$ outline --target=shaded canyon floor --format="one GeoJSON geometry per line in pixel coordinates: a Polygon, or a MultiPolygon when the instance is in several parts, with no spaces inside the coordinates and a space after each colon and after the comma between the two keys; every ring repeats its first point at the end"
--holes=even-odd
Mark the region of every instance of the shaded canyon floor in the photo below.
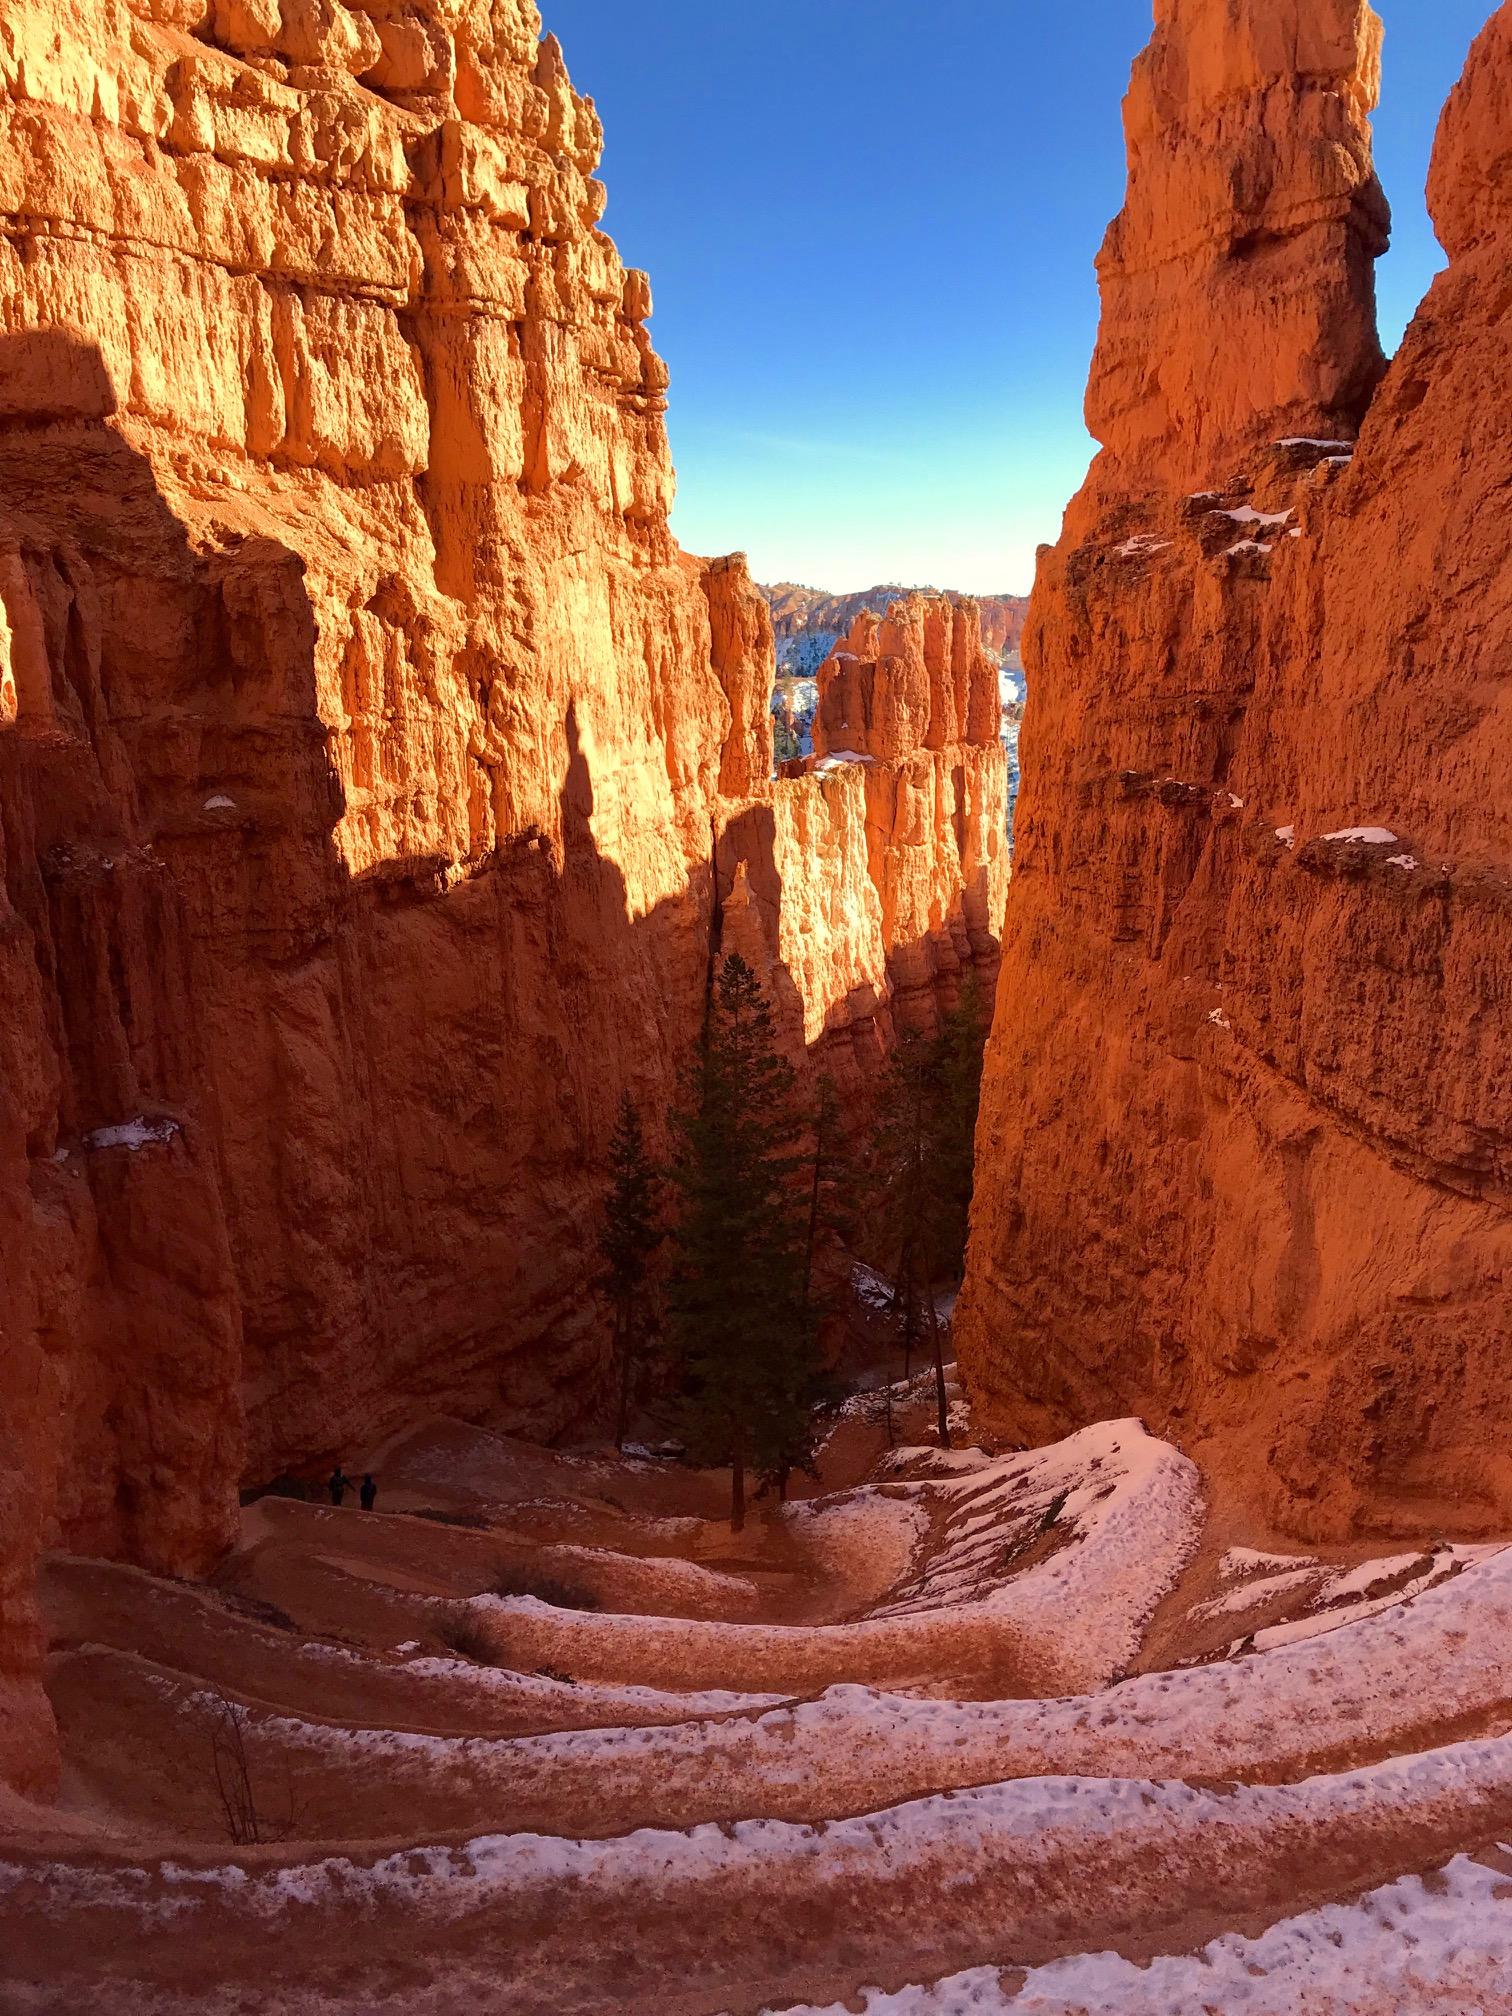
{"type": "Polygon", "coordinates": [[[49,1686],[66,1753],[58,1807],[0,1806],[0,2004],[8,2011],[605,2012],[1059,2011],[1512,2011],[1512,1549],[1420,1542],[1382,1559],[1359,1546],[1307,1554],[1248,1530],[1186,1457],[1126,1419],[1032,1452],[979,1449],[958,1394],[954,1451],[928,1447],[928,1381],[897,1391],[898,1448],[888,1449],[879,1394],[853,1398],[828,1441],[814,1494],[729,1533],[722,1478],[641,1456],[548,1451],[439,1418],[368,1454],[384,1485],[377,1512],[266,1497],[244,1510],[241,1544],[208,1586],[78,1557],[48,1562],[49,1686]]]}

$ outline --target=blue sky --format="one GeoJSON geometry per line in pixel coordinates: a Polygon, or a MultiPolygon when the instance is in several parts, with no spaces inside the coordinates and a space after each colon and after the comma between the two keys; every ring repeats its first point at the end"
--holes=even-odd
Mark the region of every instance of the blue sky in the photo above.
{"type": "MultiPolygon", "coordinates": [[[[672,371],[670,429],[679,480],[676,533],[693,552],[749,551],[758,579],[799,579],[839,591],[890,579],[983,591],[1028,589],[1036,543],[1052,539],[1091,452],[1080,409],[1098,310],[1091,260],[1123,193],[1120,103],[1132,57],[1150,34],[1149,0],[737,0],[541,0],[578,88],[594,95],[606,125],[607,226],[628,262],[650,271],[656,305],[653,334],[672,371]]],[[[1493,0],[1375,0],[1387,26],[1385,97],[1376,121],[1378,166],[1397,218],[1393,250],[1379,271],[1383,341],[1392,349],[1441,259],[1423,207],[1423,186],[1437,113],[1493,0]]]]}

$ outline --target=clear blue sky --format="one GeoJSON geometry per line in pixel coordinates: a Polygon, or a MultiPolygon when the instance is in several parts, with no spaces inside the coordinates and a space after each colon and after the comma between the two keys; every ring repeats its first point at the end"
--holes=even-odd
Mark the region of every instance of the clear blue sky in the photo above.
{"type": "MultiPolygon", "coordinates": [[[[594,95],[607,128],[608,227],[627,261],[650,271],[656,305],[653,334],[672,371],[670,432],[679,480],[676,532],[693,552],[749,551],[758,579],[793,578],[842,592],[890,579],[981,591],[1027,589],[1037,542],[1052,539],[1092,450],[1080,414],[1098,307],[1091,260],[1123,193],[1120,103],[1132,58],[1151,30],[1149,0],[718,0],[540,0],[578,89],[594,95]]],[[[1421,194],[1438,110],[1494,0],[1375,0],[1387,26],[1385,96],[1376,124],[1378,166],[1396,214],[1395,246],[1379,271],[1383,341],[1392,349],[1440,260],[1421,194]]]]}

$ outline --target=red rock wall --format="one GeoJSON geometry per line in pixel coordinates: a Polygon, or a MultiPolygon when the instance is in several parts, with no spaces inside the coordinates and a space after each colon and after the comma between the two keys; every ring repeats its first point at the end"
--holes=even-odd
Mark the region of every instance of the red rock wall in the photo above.
{"type": "Polygon", "coordinates": [[[600,230],[599,126],[528,0],[213,0],[15,0],[0,28],[0,1203],[0,1778],[46,1786],[52,1758],[30,1589],[39,1546],[119,1554],[179,1573],[205,1569],[233,1534],[238,1484],[353,1450],[432,1406],[550,1434],[592,1407],[605,1375],[609,1332],[587,1282],[604,1146],[624,1087],[659,1121],[696,1028],[719,939],[757,888],[796,1038],[826,1029],[867,978],[842,929],[867,878],[865,820],[780,809],[771,779],[772,627],[741,561],[694,562],[670,538],[664,371],[645,332],[651,293],[600,230]]]}
{"type": "Polygon", "coordinates": [[[1366,6],[1174,0],[1130,89],[1130,198],[1102,256],[1104,320],[1088,405],[1105,447],[1039,574],[1025,647],[1030,683],[1013,885],[979,1141],[979,1187],[957,1341],[972,1389],[1007,1424],[1037,1435],[1113,1411],[1135,1411],[1211,1456],[1219,1475],[1290,1529],[1317,1537],[1373,1527],[1476,1529],[1512,1510],[1512,1216],[1512,847],[1506,486],[1512,473],[1508,335],[1501,309],[1508,244],[1512,11],[1493,17],[1443,118],[1430,196],[1451,267],[1435,284],[1379,389],[1368,274],[1384,215],[1366,152],[1378,30],[1366,6]]]}

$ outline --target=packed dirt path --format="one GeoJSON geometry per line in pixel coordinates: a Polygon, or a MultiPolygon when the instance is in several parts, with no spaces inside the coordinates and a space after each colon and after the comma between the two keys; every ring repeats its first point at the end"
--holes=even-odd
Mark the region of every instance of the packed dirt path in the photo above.
{"type": "Polygon", "coordinates": [[[1122,1420],[1033,1453],[977,1449],[958,1399],[956,1449],[930,1447],[928,1394],[898,1396],[899,1447],[888,1447],[878,1395],[851,1401],[826,1447],[816,1496],[759,1511],[737,1537],[722,1518],[725,1480],[642,1455],[549,1452],[434,1420],[367,1459],[381,1477],[380,1511],[267,1497],[245,1509],[241,1545],[207,1587],[60,1557],[46,1571],[51,1693],[67,1761],[56,1807],[0,1806],[0,2010],[26,2012],[584,2016],[642,2010],[677,2016],[773,2011],[1100,2016],[1100,2012],[1512,2012],[1512,1549],[1438,1545],[1306,1555],[1235,1527],[1189,1459],[1122,1420]]]}

